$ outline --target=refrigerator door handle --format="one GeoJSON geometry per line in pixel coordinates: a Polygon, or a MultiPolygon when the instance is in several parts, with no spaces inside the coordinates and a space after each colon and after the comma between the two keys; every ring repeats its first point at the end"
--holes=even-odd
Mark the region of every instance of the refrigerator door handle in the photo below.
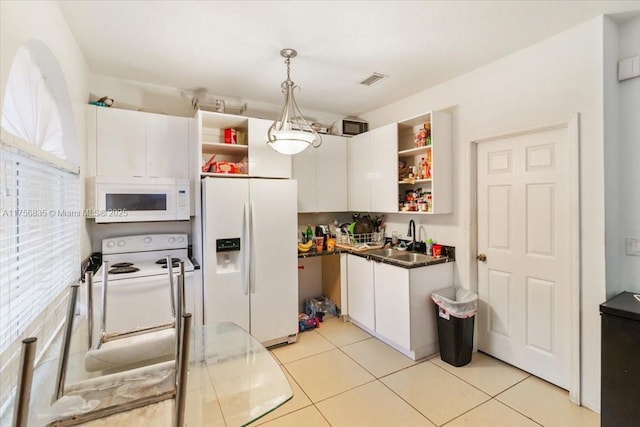
{"type": "Polygon", "coordinates": [[[250,221],[250,207],[249,202],[244,202],[243,215],[244,215],[242,235],[242,270],[243,292],[244,296],[249,294],[250,266],[250,237],[249,233],[250,227],[249,223],[250,221]]]}
{"type": "Polygon", "coordinates": [[[251,244],[249,248],[250,257],[249,258],[249,273],[250,293],[255,294],[255,266],[253,260],[253,225],[254,221],[253,214],[254,216],[253,202],[250,202],[249,207],[250,207],[249,212],[250,212],[249,217],[249,230],[250,242],[251,244]]]}

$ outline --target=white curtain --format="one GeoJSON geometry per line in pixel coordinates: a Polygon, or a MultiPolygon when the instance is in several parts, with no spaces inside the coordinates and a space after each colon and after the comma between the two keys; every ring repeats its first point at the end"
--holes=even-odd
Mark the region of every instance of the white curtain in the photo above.
{"type": "Polygon", "coordinates": [[[51,51],[41,42],[33,40],[27,43],[16,53],[7,81],[2,112],[1,125],[6,131],[54,156],[67,161],[74,165],[79,165],[79,153],[70,99],[62,71],[51,51]]]}

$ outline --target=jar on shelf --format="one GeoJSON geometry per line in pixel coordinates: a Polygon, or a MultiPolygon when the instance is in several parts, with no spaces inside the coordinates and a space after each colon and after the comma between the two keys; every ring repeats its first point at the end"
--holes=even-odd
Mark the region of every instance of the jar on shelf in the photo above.
{"type": "Polygon", "coordinates": [[[427,133],[425,129],[422,129],[415,134],[414,135],[414,141],[415,147],[424,147],[426,144],[427,133]]]}
{"type": "Polygon", "coordinates": [[[431,145],[431,123],[426,123],[424,124],[425,136],[425,145],[427,146],[431,145]]]}

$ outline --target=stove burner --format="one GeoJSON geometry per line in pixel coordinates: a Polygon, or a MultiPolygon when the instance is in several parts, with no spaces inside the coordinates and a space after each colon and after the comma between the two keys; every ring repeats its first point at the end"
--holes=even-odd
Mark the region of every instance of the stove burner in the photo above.
{"type": "MultiPolygon", "coordinates": [[[[163,258],[158,260],[154,263],[164,265],[166,266],[167,262],[167,258],[163,258]]],[[[181,261],[181,259],[180,258],[172,257],[172,264],[175,264],[181,261]]]]}
{"type": "MultiPolygon", "coordinates": [[[[179,263],[172,260],[172,268],[177,268],[179,267],[179,263]]],[[[167,268],[167,263],[165,262],[162,266],[162,268],[167,268]]]]}
{"type": "Polygon", "coordinates": [[[130,267],[134,265],[133,263],[129,262],[119,262],[121,263],[116,263],[111,265],[112,268],[117,268],[130,267]]]}
{"type": "Polygon", "coordinates": [[[118,267],[110,269],[108,273],[111,274],[122,274],[135,272],[139,271],[139,268],[135,267],[127,266],[123,267],[118,267]]]}

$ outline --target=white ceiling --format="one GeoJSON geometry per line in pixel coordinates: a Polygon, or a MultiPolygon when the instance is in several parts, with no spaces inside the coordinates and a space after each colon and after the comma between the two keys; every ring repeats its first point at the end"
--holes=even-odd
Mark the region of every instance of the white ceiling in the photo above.
{"type": "Polygon", "coordinates": [[[204,88],[215,94],[276,104],[283,102],[279,84],[285,79],[286,68],[279,53],[282,48],[290,47],[298,50],[298,56],[292,60],[291,78],[303,89],[295,96],[301,108],[347,115],[358,115],[398,100],[465,73],[602,14],[616,14],[613,18],[620,22],[635,16],[640,8],[639,1],[299,1],[80,1],[59,1],[62,10],[85,55],[91,70],[95,74],[189,90],[204,88]],[[374,71],[391,77],[369,87],[358,84],[374,71]]]}

